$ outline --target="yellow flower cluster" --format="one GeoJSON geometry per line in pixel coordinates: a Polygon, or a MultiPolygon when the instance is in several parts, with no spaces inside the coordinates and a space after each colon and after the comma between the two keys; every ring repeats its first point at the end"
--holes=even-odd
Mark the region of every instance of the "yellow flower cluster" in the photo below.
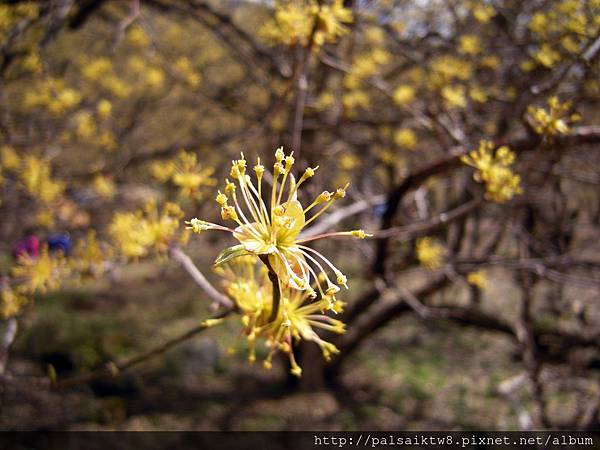
{"type": "Polygon", "coordinates": [[[471,285],[476,287],[484,291],[488,286],[488,279],[485,271],[480,269],[481,270],[474,271],[467,274],[467,282],[471,285]]]}
{"type": "Polygon", "coordinates": [[[473,15],[477,21],[483,24],[488,23],[492,17],[496,16],[496,12],[492,4],[485,3],[478,0],[473,0],[471,7],[471,11],[473,15]]]}
{"type": "Polygon", "coordinates": [[[13,289],[7,281],[0,284],[0,319],[6,319],[15,316],[19,313],[28,300],[27,296],[21,294],[13,289]]]}
{"type": "Polygon", "coordinates": [[[301,376],[302,370],[294,358],[293,344],[301,340],[314,342],[320,347],[324,357],[328,360],[332,354],[338,353],[338,349],[332,344],[324,340],[317,334],[316,328],[339,334],[346,332],[344,323],[325,314],[326,311],[341,312],[344,304],[339,300],[332,298],[322,298],[314,302],[306,292],[285,287],[281,289],[281,302],[275,317],[272,317],[272,286],[268,277],[268,269],[255,258],[248,256],[243,256],[229,261],[215,270],[223,277],[223,284],[228,296],[234,300],[242,315],[241,320],[249,349],[249,362],[256,361],[256,344],[261,339],[269,352],[263,362],[264,368],[271,369],[273,355],[279,351],[289,356],[292,375],[301,376]]]}
{"type": "Polygon", "coordinates": [[[478,149],[472,151],[467,155],[460,157],[463,163],[476,169],[473,176],[476,181],[485,183],[486,187],[486,198],[497,203],[503,203],[510,199],[514,196],[522,193],[522,189],[520,185],[520,176],[514,173],[510,166],[515,162],[515,154],[508,147],[504,146],[498,148],[494,154],[494,145],[491,141],[481,141],[478,149]]]}
{"type": "Polygon", "coordinates": [[[16,292],[20,294],[28,294],[45,293],[51,290],[55,290],[59,288],[64,278],[68,275],[70,271],[66,260],[62,254],[49,254],[47,247],[42,247],[38,256],[34,257],[24,254],[20,255],[17,259],[17,264],[12,268],[11,272],[17,281],[16,292]]]}
{"type": "Polygon", "coordinates": [[[548,99],[548,109],[532,106],[528,108],[529,117],[536,133],[547,136],[552,136],[560,134],[565,134],[569,132],[569,122],[576,122],[581,118],[576,114],[566,117],[571,107],[570,102],[561,103],[557,97],[553,96],[548,99]]]}
{"type": "Polygon", "coordinates": [[[150,38],[146,32],[140,25],[134,25],[128,28],[127,33],[126,40],[134,46],[143,48],[149,46],[151,42],[150,38]]]}
{"type": "Polygon", "coordinates": [[[274,18],[268,21],[259,31],[260,35],[268,42],[274,45],[278,44],[307,46],[311,37],[313,42],[317,47],[329,42],[334,42],[338,37],[347,33],[347,29],[343,24],[353,22],[352,11],[343,5],[343,0],[333,0],[329,3],[323,2],[319,3],[315,0],[281,0],[276,3],[274,18]]]}
{"type": "Polygon", "coordinates": [[[444,258],[445,250],[443,246],[433,238],[429,237],[418,238],[415,245],[416,252],[416,256],[421,265],[430,270],[436,269],[444,265],[444,258]]]}
{"type": "Polygon", "coordinates": [[[90,61],[85,61],[81,71],[84,78],[96,83],[101,87],[109,92],[119,98],[126,98],[131,92],[131,87],[115,73],[114,67],[112,61],[106,57],[101,57],[90,61]]]}
{"type": "Polygon", "coordinates": [[[464,86],[460,85],[449,85],[443,87],[441,91],[442,98],[444,99],[445,104],[449,107],[465,108],[467,105],[466,91],[464,86]]]}
{"type": "Polygon", "coordinates": [[[408,150],[414,150],[418,144],[417,137],[413,130],[409,128],[399,128],[394,134],[394,141],[397,145],[403,149],[408,150]]]}
{"type": "Polygon", "coordinates": [[[67,257],[61,251],[50,252],[46,244],[40,248],[39,254],[35,255],[23,253],[18,256],[10,271],[10,276],[0,277],[0,318],[6,318],[16,316],[34,295],[43,294],[59,289],[68,278],[81,279],[96,278],[104,273],[108,266],[107,260],[111,256],[108,250],[98,241],[94,230],[89,230],[85,238],[78,240],[72,253],[67,257]]]}
{"type": "Polygon", "coordinates": [[[481,42],[477,36],[471,34],[468,34],[460,36],[459,41],[459,52],[464,54],[473,56],[477,55],[482,52],[482,46],[481,42]]]}
{"type": "MultiPolygon", "coordinates": [[[[51,167],[49,161],[30,155],[21,160],[19,165],[20,169],[18,175],[23,186],[28,193],[43,204],[47,205],[57,200],[63,193],[66,185],[61,181],[53,179],[51,175],[51,167]]],[[[12,162],[16,162],[15,158],[12,162]]]]}
{"type": "Polygon", "coordinates": [[[533,60],[524,61],[522,67],[526,70],[530,70],[537,64],[551,69],[568,57],[581,53],[597,35],[600,30],[600,3],[596,0],[560,0],[540,9],[532,14],[528,26],[533,36],[538,39],[538,46],[532,55],[533,60]]]}
{"type": "Polygon", "coordinates": [[[394,102],[399,105],[407,105],[413,102],[415,98],[415,89],[409,85],[404,84],[399,86],[394,90],[393,97],[394,102]]]}
{"type": "Polygon", "coordinates": [[[561,0],[553,3],[551,7],[538,10],[531,17],[529,24],[530,31],[541,38],[548,38],[554,35],[563,35],[571,33],[580,38],[595,36],[594,35],[600,25],[600,3],[596,0],[561,0]]]}
{"type": "Polygon", "coordinates": [[[108,228],[109,233],[119,253],[126,258],[138,258],[148,255],[151,249],[155,249],[160,255],[167,252],[170,244],[175,240],[175,235],[179,227],[180,220],[184,213],[177,204],[167,202],[159,213],[155,200],[151,201],[145,205],[144,209],[133,212],[119,212],[115,213],[108,228]]]}
{"type": "Polygon", "coordinates": [[[47,78],[38,83],[25,92],[23,103],[26,108],[44,108],[54,115],[62,115],[72,110],[80,104],[82,97],[80,92],[65,85],[65,81],[57,78],[47,78]]]}
{"type": "MultiPolygon", "coordinates": [[[[465,82],[471,79],[474,69],[472,63],[468,60],[451,55],[442,55],[433,59],[430,63],[429,71],[427,72],[425,81],[428,89],[439,93],[444,101],[446,106],[452,108],[465,108],[467,105],[467,95],[465,86],[465,82]]],[[[472,40],[472,36],[466,35],[462,46],[468,51],[461,50],[462,52],[472,54],[477,44],[472,40]]]]}
{"type": "Polygon", "coordinates": [[[369,236],[362,230],[329,233],[303,238],[301,232],[329,208],[336,201],[346,196],[347,185],[333,192],[323,191],[305,209],[298,199],[299,188],[314,175],[318,167],[307,168],[297,181],[292,172],[294,163],[293,152],[286,156],[281,147],[275,153],[269,208],[263,197],[262,180],[266,171],[259,158],[253,169],[256,179],[256,185],[246,171],[247,163],[244,158],[232,161],[230,176],[234,182],[226,180],[224,192],[219,191],[216,200],[220,207],[223,220],[233,220],[238,226],[234,229],[194,218],[187,222],[188,228],[197,233],[212,229],[230,232],[241,243],[222,251],[215,262],[218,266],[242,257],[237,268],[220,269],[226,279],[226,290],[244,313],[247,336],[252,349],[257,336],[264,336],[271,351],[265,365],[269,367],[273,352],[281,350],[289,354],[293,373],[299,376],[301,372],[293,357],[292,341],[302,339],[315,341],[320,345],[326,359],[336,348],[321,340],[311,328],[315,326],[342,333],[343,325],[324,315],[317,315],[318,311],[339,310],[342,306],[335,296],[342,286],[347,288],[347,277],[322,254],[304,244],[310,241],[333,236],[349,236],[363,239],[369,236]],[[269,290],[267,277],[277,277],[280,301],[276,304],[273,291],[269,290]],[[261,260],[266,268],[261,270],[253,264],[261,260]],[[335,283],[330,277],[329,272],[333,272],[335,283]]]}
{"type": "Polygon", "coordinates": [[[189,58],[187,57],[181,57],[177,59],[174,65],[176,70],[182,77],[187,84],[192,88],[197,88],[200,83],[202,78],[199,72],[195,70],[189,58]]]}
{"type": "Polygon", "coordinates": [[[359,108],[367,108],[370,103],[369,92],[363,88],[363,82],[378,73],[380,67],[388,63],[390,59],[390,55],[388,51],[383,48],[370,48],[369,51],[357,55],[354,59],[349,72],[344,76],[343,85],[347,89],[342,98],[342,102],[348,115],[354,116],[359,108]]]}
{"type": "Polygon", "coordinates": [[[109,177],[99,174],[93,179],[93,187],[96,192],[101,198],[106,199],[111,199],[115,194],[117,189],[115,183],[109,177]]]}
{"type": "Polygon", "coordinates": [[[198,158],[196,153],[181,150],[176,158],[170,160],[154,162],[150,167],[151,174],[159,181],[163,183],[169,182],[179,189],[179,195],[184,198],[190,198],[198,200],[202,198],[202,188],[215,185],[216,181],[212,176],[215,170],[211,166],[204,167],[198,162],[198,158]]]}

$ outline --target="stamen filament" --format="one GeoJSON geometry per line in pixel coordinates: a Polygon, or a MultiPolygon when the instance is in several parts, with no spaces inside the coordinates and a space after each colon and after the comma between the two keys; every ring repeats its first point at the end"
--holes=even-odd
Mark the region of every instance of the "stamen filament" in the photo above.
{"type": "Polygon", "coordinates": [[[334,203],[336,199],[334,198],[332,198],[326,205],[308,220],[306,221],[304,226],[306,226],[309,224],[317,218],[324,212],[334,203]]]}

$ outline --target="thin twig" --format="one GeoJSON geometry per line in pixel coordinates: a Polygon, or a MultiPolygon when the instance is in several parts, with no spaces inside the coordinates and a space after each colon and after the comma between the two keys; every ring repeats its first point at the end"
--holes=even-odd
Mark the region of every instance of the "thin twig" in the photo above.
{"type": "Polygon", "coordinates": [[[56,381],[51,384],[52,388],[61,389],[75,385],[89,383],[96,380],[115,376],[154,357],[162,354],[174,347],[190,339],[198,334],[214,325],[214,321],[222,319],[229,315],[234,310],[230,308],[223,310],[218,314],[210,319],[204,321],[199,325],[176,337],[148,351],[117,364],[112,362],[108,362],[101,368],[95,371],[78,375],[61,380],[56,381]]]}
{"type": "Polygon", "coordinates": [[[170,257],[184,268],[200,288],[202,288],[207,295],[220,306],[229,309],[233,308],[234,304],[229,298],[217,290],[206,278],[193,262],[189,256],[180,248],[173,245],[169,250],[170,257]]]}

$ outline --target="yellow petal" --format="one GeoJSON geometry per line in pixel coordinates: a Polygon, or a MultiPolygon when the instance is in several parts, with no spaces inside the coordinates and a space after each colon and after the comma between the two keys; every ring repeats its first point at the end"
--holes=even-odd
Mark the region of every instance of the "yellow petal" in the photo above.
{"type": "Polygon", "coordinates": [[[305,222],[305,218],[302,205],[296,200],[291,200],[281,205],[284,207],[284,213],[283,217],[287,225],[283,226],[278,226],[276,234],[277,238],[277,245],[294,245],[296,238],[304,226],[305,222]]]}
{"type": "Polygon", "coordinates": [[[262,224],[258,223],[252,223],[239,226],[235,229],[233,235],[244,247],[249,252],[259,254],[268,254],[273,252],[275,248],[269,241],[267,232],[262,224]]]}

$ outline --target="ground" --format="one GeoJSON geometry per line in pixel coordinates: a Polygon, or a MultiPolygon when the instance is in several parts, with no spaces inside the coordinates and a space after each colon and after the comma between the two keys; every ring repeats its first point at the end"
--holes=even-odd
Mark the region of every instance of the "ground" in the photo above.
{"type": "MultiPolygon", "coordinates": [[[[269,371],[247,363],[237,317],[142,365],[117,377],[59,391],[27,389],[27,382],[4,387],[0,424],[3,429],[23,428],[183,430],[289,430],[314,429],[328,430],[511,429],[517,428],[516,415],[506,400],[496,392],[500,382],[519,372],[519,364],[515,364],[516,346],[508,337],[460,327],[441,321],[425,321],[411,314],[396,320],[372,338],[346,362],[339,389],[306,392],[290,389],[282,361],[269,371]]],[[[21,324],[21,332],[14,348],[10,368],[16,374],[43,375],[50,363],[60,378],[93,368],[109,360],[121,360],[158,344],[196,325],[209,314],[206,299],[178,267],[143,263],[129,268],[116,279],[76,287],[62,293],[38,299],[21,324]]]]}

